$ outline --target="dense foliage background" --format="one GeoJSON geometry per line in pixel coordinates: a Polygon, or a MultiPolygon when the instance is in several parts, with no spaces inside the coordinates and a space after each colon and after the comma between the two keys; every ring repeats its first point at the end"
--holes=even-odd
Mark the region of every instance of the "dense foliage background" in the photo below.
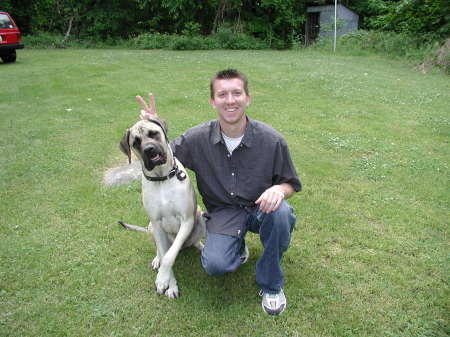
{"type": "MultiPolygon", "coordinates": [[[[149,33],[175,34],[187,36],[210,35],[224,30],[236,34],[243,34],[264,41],[272,48],[289,48],[294,41],[303,41],[306,16],[306,7],[312,5],[334,4],[334,1],[319,0],[313,1],[289,0],[205,0],[201,1],[189,0],[2,0],[2,9],[11,13],[25,34],[33,34],[41,32],[59,33],[79,39],[108,40],[121,38],[126,39],[149,33]]],[[[362,29],[398,32],[423,35],[429,40],[442,40],[450,36],[450,2],[446,0],[343,0],[339,2],[360,14],[360,25],[362,29]]]]}

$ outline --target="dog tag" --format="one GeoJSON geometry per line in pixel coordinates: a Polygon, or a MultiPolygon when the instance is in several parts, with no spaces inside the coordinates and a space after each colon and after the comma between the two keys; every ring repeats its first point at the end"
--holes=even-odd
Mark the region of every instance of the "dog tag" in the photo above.
{"type": "Polygon", "coordinates": [[[185,172],[184,172],[180,170],[181,171],[178,171],[176,175],[177,175],[178,180],[182,181],[187,178],[186,177],[186,176],[185,172]]]}

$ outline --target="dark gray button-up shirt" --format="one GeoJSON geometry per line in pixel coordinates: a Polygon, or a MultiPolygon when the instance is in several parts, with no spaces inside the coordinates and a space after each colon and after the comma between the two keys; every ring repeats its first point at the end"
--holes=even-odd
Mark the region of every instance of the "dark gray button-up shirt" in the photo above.
{"type": "Polygon", "coordinates": [[[244,136],[239,146],[230,155],[227,149],[222,136],[218,120],[213,120],[187,130],[184,134],[172,141],[171,145],[175,155],[184,165],[195,173],[198,188],[208,212],[207,217],[207,228],[209,232],[237,236],[243,232],[248,215],[248,211],[255,207],[254,203],[265,190],[276,184],[288,183],[297,191],[301,191],[301,184],[291,159],[287,145],[283,137],[270,126],[262,122],[248,118],[248,121],[244,136]]]}

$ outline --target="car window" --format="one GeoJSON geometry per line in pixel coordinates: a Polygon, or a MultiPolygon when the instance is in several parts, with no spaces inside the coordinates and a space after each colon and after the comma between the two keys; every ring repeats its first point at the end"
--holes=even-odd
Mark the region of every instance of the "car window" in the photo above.
{"type": "Polygon", "coordinates": [[[0,28],[14,28],[14,27],[11,21],[8,16],[4,14],[0,14],[0,28]]]}

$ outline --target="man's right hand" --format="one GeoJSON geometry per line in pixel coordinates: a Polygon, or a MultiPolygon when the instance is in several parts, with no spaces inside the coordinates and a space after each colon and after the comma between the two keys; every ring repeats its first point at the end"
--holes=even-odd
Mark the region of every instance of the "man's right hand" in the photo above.
{"type": "Polygon", "coordinates": [[[149,93],[149,103],[147,104],[144,99],[140,96],[136,96],[137,101],[141,104],[142,108],[140,111],[140,118],[141,120],[145,119],[149,119],[157,116],[156,106],[155,101],[154,95],[151,93],[149,93]]]}

